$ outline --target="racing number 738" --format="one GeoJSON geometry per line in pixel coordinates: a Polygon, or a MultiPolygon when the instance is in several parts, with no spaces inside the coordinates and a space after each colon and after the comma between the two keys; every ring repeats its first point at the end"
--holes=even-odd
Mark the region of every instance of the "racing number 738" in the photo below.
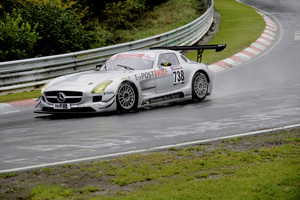
{"type": "Polygon", "coordinates": [[[177,71],[173,71],[174,81],[174,85],[179,84],[180,84],[184,83],[184,79],[185,79],[184,75],[184,71],[182,70],[175,70],[177,71]]]}

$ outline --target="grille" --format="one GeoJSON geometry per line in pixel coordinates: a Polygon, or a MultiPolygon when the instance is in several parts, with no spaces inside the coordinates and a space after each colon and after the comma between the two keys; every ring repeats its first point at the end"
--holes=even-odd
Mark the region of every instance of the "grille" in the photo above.
{"type": "Polygon", "coordinates": [[[50,92],[45,92],[45,95],[48,96],[58,96],[56,95],[60,92],[62,92],[67,96],[82,96],[83,94],[82,92],[70,91],[52,91],[50,92]]]}
{"type": "Polygon", "coordinates": [[[82,92],[70,91],[53,91],[49,92],[45,92],[45,95],[48,102],[53,103],[62,103],[58,101],[58,93],[60,92],[64,94],[65,100],[63,103],[74,103],[78,103],[82,101],[83,94],[82,92]]]}

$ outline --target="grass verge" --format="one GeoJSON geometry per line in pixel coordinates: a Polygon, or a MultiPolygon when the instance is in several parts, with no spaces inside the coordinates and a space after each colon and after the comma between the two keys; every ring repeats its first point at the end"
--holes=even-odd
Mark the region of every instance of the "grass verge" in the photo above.
{"type": "Polygon", "coordinates": [[[8,94],[0,96],[0,103],[4,103],[9,102],[22,100],[38,98],[40,96],[41,92],[40,90],[34,90],[36,91],[31,91],[19,93],[12,94],[8,94]]]}
{"type": "Polygon", "coordinates": [[[148,12],[143,19],[140,20],[140,26],[134,27],[130,30],[118,30],[118,34],[124,38],[124,42],[132,41],[141,39],[173,30],[189,23],[197,18],[203,14],[204,12],[201,5],[201,1],[197,0],[169,0],[154,8],[153,12],[148,12]]]}
{"type": "Polygon", "coordinates": [[[0,199],[130,199],[286,199],[300,199],[300,128],[289,130],[248,137],[230,139],[208,144],[183,148],[172,148],[166,151],[125,156],[106,161],[88,162],[34,170],[29,172],[24,172],[5,174],[0,175],[0,199]]]}
{"type": "MultiPolygon", "coordinates": [[[[252,43],[258,39],[263,32],[265,28],[265,23],[263,19],[253,8],[238,2],[234,0],[214,0],[215,4],[214,6],[216,11],[221,14],[221,21],[220,25],[219,30],[211,41],[206,44],[225,44],[227,45],[226,49],[221,52],[216,53],[216,52],[207,50],[204,52],[202,62],[207,64],[211,64],[218,61],[229,57],[241,51],[247,47],[252,43]]],[[[196,60],[196,51],[195,51],[187,55],[188,58],[192,60],[196,60]]]]}

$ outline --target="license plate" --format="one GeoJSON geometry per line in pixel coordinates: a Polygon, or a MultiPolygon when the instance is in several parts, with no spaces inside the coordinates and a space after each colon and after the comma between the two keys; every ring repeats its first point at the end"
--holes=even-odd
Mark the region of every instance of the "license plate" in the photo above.
{"type": "Polygon", "coordinates": [[[71,108],[70,104],[64,103],[55,103],[54,105],[54,109],[71,109],[71,108]]]}

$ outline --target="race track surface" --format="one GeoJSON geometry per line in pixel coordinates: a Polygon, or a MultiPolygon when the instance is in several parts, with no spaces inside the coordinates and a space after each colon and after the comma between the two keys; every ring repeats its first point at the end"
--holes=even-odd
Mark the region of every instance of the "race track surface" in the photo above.
{"type": "Polygon", "coordinates": [[[294,0],[243,0],[241,1],[262,10],[277,24],[278,28],[276,36],[272,43],[257,57],[231,69],[220,72],[215,75],[215,87],[212,96],[202,103],[183,102],[146,109],[142,109],[136,112],[122,115],[113,114],[106,114],[82,116],[54,117],[50,115],[38,115],[26,109],[21,112],[12,112],[0,115],[0,173],[12,171],[31,169],[41,166],[48,166],[68,162],[99,158],[124,152],[144,150],[159,147],[232,135],[253,131],[300,124],[300,0],[294,0]]]}

